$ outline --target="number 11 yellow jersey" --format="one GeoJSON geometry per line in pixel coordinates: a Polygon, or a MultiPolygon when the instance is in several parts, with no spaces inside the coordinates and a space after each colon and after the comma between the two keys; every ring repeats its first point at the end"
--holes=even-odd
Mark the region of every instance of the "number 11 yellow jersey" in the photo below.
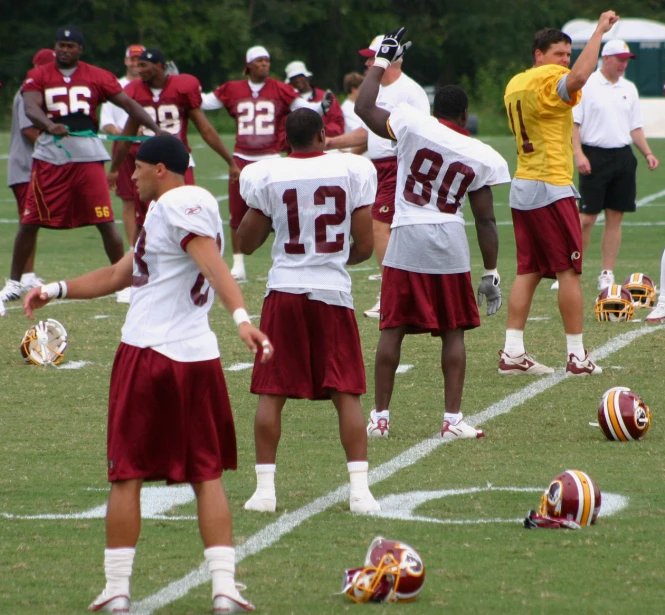
{"type": "Polygon", "coordinates": [[[562,100],[557,91],[557,86],[562,77],[571,71],[559,65],[549,64],[530,69],[513,77],[507,86],[504,97],[510,127],[516,139],[518,154],[518,165],[514,177],[523,179],[536,180],[559,186],[569,185],[573,183],[572,118],[572,109],[581,99],[581,91],[573,93],[569,102],[562,100]]]}

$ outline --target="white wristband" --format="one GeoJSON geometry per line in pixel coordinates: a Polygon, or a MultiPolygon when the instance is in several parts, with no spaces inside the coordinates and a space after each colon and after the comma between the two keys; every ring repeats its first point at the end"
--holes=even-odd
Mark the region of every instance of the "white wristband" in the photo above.
{"type": "Polygon", "coordinates": [[[491,275],[495,276],[500,277],[498,273],[498,269],[494,268],[496,269],[490,270],[485,269],[483,274],[483,278],[485,276],[491,275]]]}
{"type": "Polygon", "coordinates": [[[67,295],[67,285],[65,281],[61,281],[48,284],[41,287],[41,294],[46,293],[49,299],[58,298],[65,298],[67,295]]]}
{"type": "Polygon", "coordinates": [[[234,321],[237,326],[245,322],[247,323],[251,323],[247,311],[243,308],[239,308],[234,311],[232,316],[234,321]]]}
{"type": "Polygon", "coordinates": [[[375,58],[373,66],[377,66],[381,68],[386,69],[391,65],[391,62],[385,58],[382,58],[378,57],[380,58],[375,58]]]}

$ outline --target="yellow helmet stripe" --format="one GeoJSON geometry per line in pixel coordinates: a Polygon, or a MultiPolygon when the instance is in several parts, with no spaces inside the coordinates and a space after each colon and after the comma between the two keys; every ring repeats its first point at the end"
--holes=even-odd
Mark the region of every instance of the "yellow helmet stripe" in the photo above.
{"type": "Polygon", "coordinates": [[[612,391],[607,399],[607,403],[608,411],[612,426],[618,440],[623,441],[629,440],[626,436],[619,423],[617,415],[619,414],[617,396],[620,392],[616,391],[612,391]]]}
{"type": "Polygon", "coordinates": [[[642,283],[641,282],[642,274],[638,273],[633,273],[635,274],[631,274],[630,279],[631,283],[636,284],[642,283]]]}
{"type": "Polygon", "coordinates": [[[573,474],[577,480],[578,484],[578,492],[581,500],[578,509],[578,518],[577,520],[580,525],[589,525],[590,521],[592,506],[592,500],[595,499],[592,493],[591,485],[589,477],[583,472],[573,470],[573,474]]]}

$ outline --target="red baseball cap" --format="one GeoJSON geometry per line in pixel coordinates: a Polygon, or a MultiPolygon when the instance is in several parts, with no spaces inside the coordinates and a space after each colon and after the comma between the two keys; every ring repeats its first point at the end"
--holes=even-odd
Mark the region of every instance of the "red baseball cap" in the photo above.
{"type": "Polygon", "coordinates": [[[53,49],[45,49],[47,48],[39,50],[33,57],[32,62],[33,66],[39,66],[47,64],[55,61],[55,53],[53,49]]]}
{"type": "Polygon", "coordinates": [[[126,53],[126,58],[130,58],[132,57],[139,56],[147,49],[143,45],[137,44],[132,44],[127,48],[126,53]]]}
{"type": "Polygon", "coordinates": [[[374,57],[379,49],[384,36],[385,35],[381,34],[375,37],[368,48],[362,49],[358,52],[361,56],[369,58],[374,57]]]}

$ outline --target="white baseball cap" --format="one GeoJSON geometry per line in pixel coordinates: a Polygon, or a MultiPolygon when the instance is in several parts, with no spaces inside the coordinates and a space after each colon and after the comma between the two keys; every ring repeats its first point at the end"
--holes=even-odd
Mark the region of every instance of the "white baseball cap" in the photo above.
{"type": "Polygon", "coordinates": [[[602,57],[611,56],[617,56],[620,58],[635,58],[636,56],[631,52],[629,47],[625,41],[618,39],[613,39],[604,44],[601,54],[602,57]]]}
{"type": "Polygon", "coordinates": [[[300,61],[292,61],[287,65],[285,69],[286,77],[287,82],[291,80],[294,76],[302,75],[308,78],[314,76],[307,68],[304,62],[300,61]]]}
{"type": "Polygon", "coordinates": [[[375,57],[376,54],[380,47],[385,35],[383,34],[378,34],[372,41],[369,47],[364,49],[359,50],[359,54],[364,57],[375,57]]]}
{"type": "Polygon", "coordinates": [[[264,57],[270,58],[270,55],[266,48],[262,46],[253,46],[248,49],[246,53],[246,64],[248,64],[259,58],[264,57]]]}

